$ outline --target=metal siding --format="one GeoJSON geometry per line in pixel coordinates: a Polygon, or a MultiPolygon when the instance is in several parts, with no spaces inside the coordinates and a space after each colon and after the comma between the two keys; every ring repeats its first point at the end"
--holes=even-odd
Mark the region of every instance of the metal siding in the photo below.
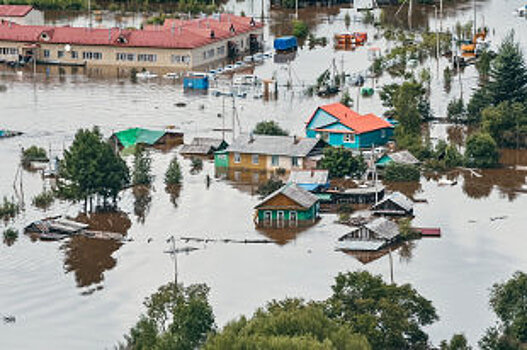
{"type": "Polygon", "coordinates": [[[389,128],[385,128],[387,129],[382,129],[367,133],[360,134],[360,147],[363,148],[368,148],[366,147],[385,145],[390,139],[393,134],[393,129],[389,128]],[[385,137],[382,137],[382,130],[385,130],[385,137]]]}
{"type": "Polygon", "coordinates": [[[323,127],[329,124],[334,123],[338,121],[338,119],[321,109],[318,109],[311,121],[307,127],[307,129],[315,129],[323,127]]]}

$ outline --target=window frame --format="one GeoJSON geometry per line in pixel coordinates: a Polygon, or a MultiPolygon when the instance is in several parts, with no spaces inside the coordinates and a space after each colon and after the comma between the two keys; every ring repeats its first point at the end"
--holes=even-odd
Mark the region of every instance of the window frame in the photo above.
{"type": "Polygon", "coordinates": [[[233,155],[233,161],[236,165],[237,164],[241,163],[241,154],[238,152],[234,152],[233,155]]]}

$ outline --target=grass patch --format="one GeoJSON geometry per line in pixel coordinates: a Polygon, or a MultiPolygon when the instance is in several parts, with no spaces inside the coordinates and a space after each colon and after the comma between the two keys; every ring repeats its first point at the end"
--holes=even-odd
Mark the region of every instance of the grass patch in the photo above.
{"type": "Polygon", "coordinates": [[[15,200],[9,200],[7,197],[3,197],[3,202],[0,206],[0,218],[4,220],[9,220],[7,219],[13,218],[19,213],[20,209],[18,204],[13,201],[15,200]]]}
{"type": "Polygon", "coordinates": [[[50,207],[54,200],[55,196],[53,191],[44,191],[34,197],[32,201],[32,204],[36,207],[43,209],[46,209],[50,207]]]}

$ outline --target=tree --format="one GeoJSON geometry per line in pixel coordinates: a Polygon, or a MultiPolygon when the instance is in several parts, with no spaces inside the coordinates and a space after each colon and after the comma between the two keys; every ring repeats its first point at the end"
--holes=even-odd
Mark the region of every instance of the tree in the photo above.
{"type": "Polygon", "coordinates": [[[349,326],[330,319],[324,312],[323,305],[314,303],[305,303],[300,299],[288,299],[281,301],[272,301],[264,308],[259,308],[249,320],[243,317],[227,325],[220,333],[210,337],[205,345],[203,350],[244,349],[302,350],[368,350],[370,347],[365,337],[354,333],[349,326]]]}
{"type": "Polygon", "coordinates": [[[465,108],[463,99],[461,98],[458,99],[454,98],[449,103],[447,107],[447,119],[450,121],[458,123],[463,122],[466,120],[466,110],[465,108]]]}
{"type": "Polygon", "coordinates": [[[142,146],[138,145],[135,150],[134,155],[133,168],[132,181],[133,185],[143,185],[147,186],[151,184],[153,178],[151,174],[151,159],[148,153],[142,146]]]}
{"type": "Polygon", "coordinates": [[[423,297],[408,284],[398,286],[394,284],[386,284],[380,276],[374,276],[365,271],[340,273],[335,279],[335,283],[332,287],[333,293],[326,302],[326,309],[329,317],[349,325],[354,332],[364,335],[368,340],[373,349],[427,349],[428,337],[421,327],[429,325],[438,319],[437,313],[431,302],[423,297]]]}
{"type": "Polygon", "coordinates": [[[495,313],[499,320],[497,325],[488,329],[485,335],[479,343],[480,347],[484,350],[502,350],[524,349],[527,342],[527,274],[518,271],[507,282],[494,284],[491,291],[490,300],[490,306],[495,313]]]}
{"type": "Polygon", "coordinates": [[[419,181],[420,176],[420,172],[418,167],[414,165],[410,164],[402,164],[391,162],[386,167],[384,172],[384,176],[385,180],[389,181],[400,182],[419,181]]]}
{"type": "Polygon", "coordinates": [[[281,180],[274,177],[271,177],[269,180],[264,183],[260,184],[258,187],[257,192],[261,198],[264,198],[284,186],[284,184],[281,180]]]}
{"type": "Polygon", "coordinates": [[[461,166],[463,163],[463,156],[458,150],[455,145],[449,144],[445,149],[444,156],[443,160],[445,164],[445,167],[450,168],[461,166]]]}
{"type": "Polygon", "coordinates": [[[147,309],[146,313],[140,316],[140,319],[125,338],[127,348],[135,350],[147,350],[151,349],[166,350],[175,349],[192,350],[203,344],[208,334],[215,329],[213,312],[208,300],[209,287],[202,284],[191,285],[186,287],[169,283],[159,288],[157,292],[148,297],[144,303],[147,309]]]}
{"type": "Polygon", "coordinates": [[[341,98],[340,103],[348,107],[352,107],[353,105],[353,100],[350,95],[348,89],[346,89],[343,93],[341,98]]]}
{"type": "Polygon", "coordinates": [[[180,166],[176,155],[174,157],[170,163],[168,168],[165,174],[165,177],[164,182],[166,186],[177,186],[181,184],[182,179],[182,175],[180,166]]]}
{"type": "Polygon", "coordinates": [[[280,127],[275,121],[270,120],[268,121],[262,121],[256,124],[256,125],[253,131],[254,134],[265,135],[286,136],[288,135],[288,132],[280,127]]]}
{"type": "Polygon", "coordinates": [[[470,136],[467,140],[465,154],[465,160],[468,166],[483,168],[488,168],[495,167],[499,161],[499,151],[496,143],[490,135],[485,133],[478,133],[470,136]]]}
{"type": "Polygon", "coordinates": [[[504,101],[516,102],[523,103],[527,103],[527,70],[522,52],[519,44],[514,41],[514,33],[511,31],[500,45],[496,58],[493,60],[490,73],[490,79],[488,86],[492,104],[497,105],[504,101]]]}
{"type": "Polygon", "coordinates": [[[472,95],[467,105],[467,124],[480,124],[482,117],[482,111],[491,104],[491,98],[490,94],[488,90],[485,86],[480,86],[472,95]]]}
{"type": "Polygon", "coordinates": [[[527,109],[526,105],[519,103],[512,103],[507,101],[501,103],[495,107],[491,105],[482,111],[482,121],[483,129],[492,136],[500,147],[508,147],[513,148],[527,146],[527,109]]]}
{"type": "Polygon", "coordinates": [[[59,169],[59,176],[57,184],[59,194],[64,197],[75,200],[85,199],[85,204],[96,195],[102,196],[104,201],[111,197],[115,203],[118,193],[129,181],[129,171],[124,160],[114,153],[111,147],[108,143],[104,142],[98,128],[94,127],[92,130],[84,129],[78,130],[71,146],[64,153],[64,158],[61,162],[59,169]]]}
{"type": "Polygon", "coordinates": [[[293,27],[293,36],[297,37],[299,39],[306,39],[309,33],[309,29],[307,25],[304,21],[298,20],[294,20],[292,21],[293,27]]]}
{"type": "Polygon", "coordinates": [[[323,157],[320,164],[321,168],[329,170],[329,176],[339,178],[347,176],[352,177],[357,177],[362,175],[366,169],[366,164],[361,156],[353,156],[352,152],[342,147],[334,148],[336,147],[326,147],[323,152],[323,157]]]}
{"type": "Polygon", "coordinates": [[[471,350],[472,348],[468,343],[468,342],[464,334],[454,334],[449,343],[445,340],[442,341],[440,345],[440,350],[471,350]]]}

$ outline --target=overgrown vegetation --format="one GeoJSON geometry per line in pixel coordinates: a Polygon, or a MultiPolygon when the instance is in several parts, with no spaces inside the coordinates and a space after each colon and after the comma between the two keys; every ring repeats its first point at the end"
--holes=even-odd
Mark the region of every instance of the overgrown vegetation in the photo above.
{"type": "Polygon", "coordinates": [[[307,38],[309,33],[309,29],[307,25],[304,21],[300,20],[293,20],[292,22],[293,28],[292,35],[296,37],[301,40],[305,39],[307,38]]]}
{"type": "Polygon", "coordinates": [[[257,193],[260,197],[260,198],[264,198],[284,186],[284,182],[279,179],[274,177],[271,177],[270,179],[263,183],[258,186],[257,193]]]}
{"type": "Polygon", "coordinates": [[[195,174],[199,172],[203,169],[203,161],[202,159],[197,157],[193,157],[191,160],[191,173],[195,174]]]}
{"type": "Polygon", "coordinates": [[[360,177],[365,171],[367,166],[362,156],[354,156],[351,151],[341,147],[326,147],[323,152],[323,157],[320,163],[320,168],[329,170],[329,176],[333,178],[352,177],[360,177]]]}
{"type": "Polygon", "coordinates": [[[13,218],[19,213],[20,209],[19,205],[12,199],[10,200],[6,197],[4,195],[3,199],[3,203],[0,204],[0,218],[5,221],[9,220],[9,219],[13,218]]]}
{"type": "Polygon", "coordinates": [[[471,167],[488,168],[496,167],[499,162],[499,152],[497,144],[489,134],[483,133],[477,133],[468,137],[466,145],[465,158],[466,164],[471,167]]]}
{"type": "Polygon", "coordinates": [[[264,121],[258,122],[253,130],[253,134],[266,135],[285,136],[289,135],[288,131],[281,128],[279,124],[272,120],[268,120],[270,121],[264,121]]]}
{"type": "Polygon", "coordinates": [[[46,150],[40,147],[33,145],[28,148],[23,150],[21,158],[22,164],[25,167],[29,167],[31,163],[31,162],[36,161],[43,162],[47,162],[48,160],[47,154],[46,150]]]}
{"type": "Polygon", "coordinates": [[[414,165],[406,164],[402,164],[391,162],[386,167],[384,173],[384,179],[387,181],[399,182],[403,182],[418,181],[420,177],[420,171],[418,167],[414,165]]]}
{"type": "Polygon", "coordinates": [[[54,200],[55,196],[54,192],[49,190],[45,190],[39,194],[36,195],[32,200],[32,204],[37,207],[42,209],[46,209],[50,207],[54,200]]]}

